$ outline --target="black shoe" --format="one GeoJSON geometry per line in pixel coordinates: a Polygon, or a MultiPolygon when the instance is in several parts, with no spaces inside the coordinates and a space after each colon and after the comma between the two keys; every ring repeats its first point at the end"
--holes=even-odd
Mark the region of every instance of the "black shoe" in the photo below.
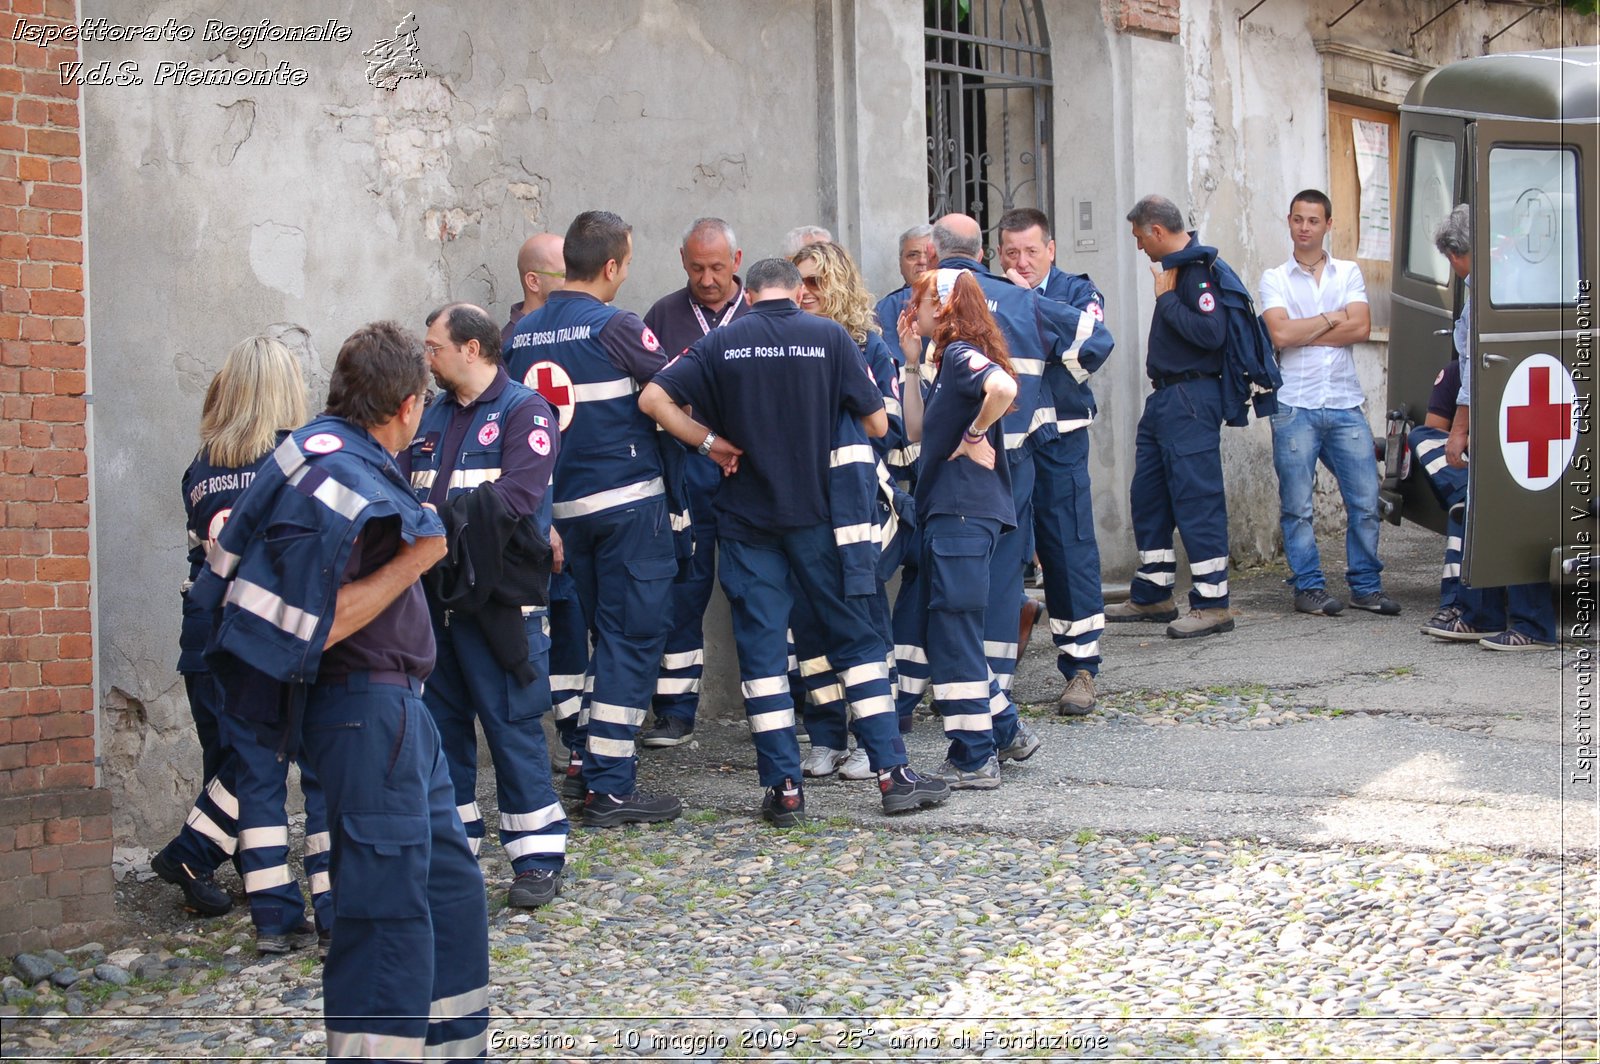
{"type": "Polygon", "coordinates": [[[1295,593],[1293,601],[1294,608],[1298,612],[1315,615],[1334,616],[1343,611],[1345,605],[1330,594],[1325,587],[1304,589],[1295,593]]]}
{"type": "Polygon", "coordinates": [[[681,801],[674,797],[649,795],[636,789],[631,795],[610,795],[591,791],[588,795],[583,809],[585,826],[592,828],[616,827],[631,823],[653,823],[675,819],[682,814],[681,801]]]}
{"type": "Polygon", "coordinates": [[[328,956],[331,945],[331,930],[323,929],[319,929],[317,933],[318,937],[317,943],[319,959],[325,960],[328,956]]]}
{"type": "Polygon", "coordinates": [[[320,945],[321,936],[315,927],[303,918],[299,923],[278,934],[266,934],[258,932],[256,943],[258,954],[265,955],[281,955],[292,951],[320,945]]]}
{"type": "Polygon", "coordinates": [[[1356,608],[1386,616],[1398,615],[1401,611],[1400,605],[1387,595],[1380,591],[1363,596],[1352,596],[1350,604],[1356,608]]]}
{"type": "Polygon", "coordinates": [[[657,717],[657,726],[642,733],[638,739],[644,747],[659,748],[674,747],[688,740],[693,732],[693,727],[689,722],[677,717],[657,717]]]}
{"type": "Polygon", "coordinates": [[[568,765],[565,772],[562,785],[562,798],[568,801],[581,804],[585,801],[588,791],[582,773],[582,756],[580,751],[574,751],[570,754],[568,765]]]}
{"type": "Polygon", "coordinates": [[[901,813],[939,804],[947,800],[952,790],[945,781],[921,777],[907,765],[901,765],[879,775],[879,782],[883,812],[887,814],[901,813]]]}
{"type": "Polygon", "coordinates": [[[531,909],[550,904],[560,892],[561,873],[553,869],[536,868],[521,873],[516,876],[508,892],[508,904],[514,907],[531,909]]]}
{"type": "Polygon", "coordinates": [[[211,871],[201,875],[194,874],[185,863],[171,860],[164,850],[152,857],[151,867],[162,880],[178,886],[182,889],[187,907],[202,915],[209,916],[219,916],[230,912],[233,905],[232,897],[216,884],[211,871]]]}
{"type": "Polygon", "coordinates": [[[792,779],[785,779],[784,783],[766,790],[761,809],[762,817],[776,827],[783,828],[797,827],[806,823],[805,802],[801,785],[792,779]]]}

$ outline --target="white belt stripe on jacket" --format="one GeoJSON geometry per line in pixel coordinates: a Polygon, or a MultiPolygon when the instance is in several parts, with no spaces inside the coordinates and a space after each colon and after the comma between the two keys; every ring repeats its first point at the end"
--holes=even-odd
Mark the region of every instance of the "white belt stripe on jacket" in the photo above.
{"type": "Polygon", "coordinates": [[[614,507],[647,500],[664,494],[664,482],[659,476],[649,480],[606,490],[576,499],[554,503],[552,509],[553,517],[563,519],[580,517],[610,509],[614,507]]]}
{"type": "Polygon", "coordinates": [[[575,384],[571,386],[574,399],[577,403],[601,401],[625,397],[635,394],[639,389],[637,382],[630,377],[620,377],[615,379],[585,384],[575,384]]]}

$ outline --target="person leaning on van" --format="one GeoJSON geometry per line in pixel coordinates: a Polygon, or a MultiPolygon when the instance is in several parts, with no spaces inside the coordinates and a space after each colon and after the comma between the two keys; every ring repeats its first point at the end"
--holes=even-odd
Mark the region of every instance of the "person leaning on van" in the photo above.
{"type": "MultiPolygon", "coordinates": [[[[1470,401],[1471,289],[1472,252],[1470,207],[1465,204],[1457,205],[1435,233],[1435,246],[1448,260],[1455,275],[1463,280],[1463,300],[1452,334],[1459,365],[1461,382],[1445,452],[1447,465],[1462,470],[1467,464],[1470,401]]],[[[1556,646],[1556,618],[1550,585],[1539,583],[1505,587],[1503,610],[1499,609],[1501,594],[1484,594],[1477,624],[1484,625],[1479,645],[1485,649],[1507,651],[1536,650],[1556,646]]]]}

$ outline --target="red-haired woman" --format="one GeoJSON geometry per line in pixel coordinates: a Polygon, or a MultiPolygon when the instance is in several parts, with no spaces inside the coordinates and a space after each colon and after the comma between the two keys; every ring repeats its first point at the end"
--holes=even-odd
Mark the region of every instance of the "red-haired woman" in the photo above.
{"type": "Polygon", "coordinates": [[[948,759],[937,774],[956,789],[993,789],[999,785],[999,766],[989,704],[996,693],[984,653],[983,632],[991,559],[1000,535],[1016,526],[1008,463],[995,457],[1005,452],[1000,421],[1018,392],[1007,346],[976,281],[964,270],[927,271],[913,283],[911,299],[898,324],[908,381],[902,398],[907,438],[922,445],[914,496],[921,529],[921,601],[935,710],[941,715],[950,744],[948,759]],[[932,340],[930,359],[938,371],[925,398],[919,385],[925,337],[932,340]]]}

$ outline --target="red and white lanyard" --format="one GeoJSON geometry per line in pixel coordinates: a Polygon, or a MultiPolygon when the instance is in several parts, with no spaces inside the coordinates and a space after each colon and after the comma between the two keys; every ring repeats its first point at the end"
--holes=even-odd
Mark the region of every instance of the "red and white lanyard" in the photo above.
{"type": "Polygon", "coordinates": [[[737,287],[720,319],[714,325],[709,324],[699,304],[691,298],[691,308],[704,335],[708,335],[713,328],[720,328],[728,323],[736,311],[742,292],[742,285],[737,287]]]}

